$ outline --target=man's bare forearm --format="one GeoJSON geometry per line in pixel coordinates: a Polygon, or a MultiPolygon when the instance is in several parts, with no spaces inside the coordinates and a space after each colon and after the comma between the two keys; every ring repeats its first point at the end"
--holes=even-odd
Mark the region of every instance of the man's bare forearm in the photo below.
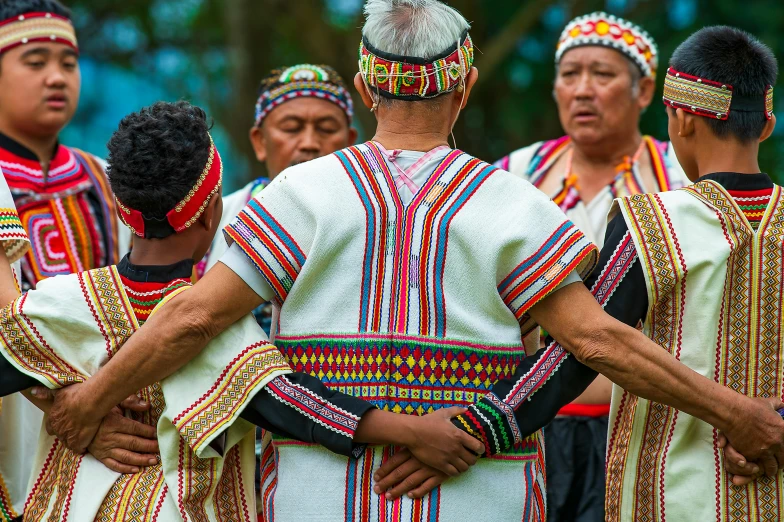
{"type": "Polygon", "coordinates": [[[678,361],[666,351],[637,330],[621,323],[604,313],[591,294],[581,284],[572,284],[554,293],[531,310],[531,314],[562,346],[589,367],[601,373],[626,390],[641,397],[673,407],[703,420],[720,429],[724,429],[740,404],[741,396],[711,380],[698,374],[678,361]]]}
{"type": "Polygon", "coordinates": [[[262,302],[261,298],[229,269],[219,262],[197,285],[175,297],[158,311],[135,333],[100,371],[84,383],[87,393],[81,395],[96,398],[84,406],[94,415],[102,416],[131,394],[170,375],[196,357],[212,338],[249,313],[262,302]]]}

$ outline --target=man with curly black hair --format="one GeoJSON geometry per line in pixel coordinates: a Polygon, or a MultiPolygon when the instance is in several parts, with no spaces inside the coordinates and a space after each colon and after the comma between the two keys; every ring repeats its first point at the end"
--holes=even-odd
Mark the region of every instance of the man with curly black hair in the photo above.
{"type": "MultiPolygon", "coordinates": [[[[305,442],[316,443],[347,457],[365,452],[359,442],[400,444],[436,466],[450,452],[467,445],[479,452],[482,445],[450,424],[447,419],[462,409],[448,409],[434,416],[412,417],[377,411],[367,402],[329,389],[316,377],[292,371],[282,353],[269,343],[250,314],[215,339],[190,366],[137,392],[153,409],[133,415],[138,422],[157,427],[162,461],[132,476],[108,472],[94,457],[74,454],[46,432],[41,432],[37,479],[24,510],[27,521],[63,519],[72,511],[78,520],[92,520],[100,512],[125,521],[132,512],[156,510],[159,521],[200,520],[219,513],[230,521],[255,518],[253,481],[255,467],[253,425],[305,442]],[[438,441],[438,447],[422,446],[421,441],[438,441]]],[[[189,287],[194,261],[203,257],[218,228],[222,212],[220,155],[210,136],[204,111],[186,102],[158,103],[125,117],[109,142],[109,181],[118,201],[120,219],[134,232],[133,249],[119,264],[44,281],[4,310],[0,318],[0,382],[19,382],[21,387],[39,385],[56,388],[83,381],[98,370],[157,309],[189,287]],[[23,336],[19,323],[38,332],[34,339],[23,336]],[[46,349],[49,358],[37,365],[46,349]]],[[[459,458],[476,461],[477,456],[464,450],[459,458]]],[[[13,279],[0,277],[0,286],[13,286],[13,279]]]]}
{"type": "MultiPolygon", "coordinates": [[[[0,3],[0,22],[3,28],[0,43],[0,166],[11,192],[24,228],[34,240],[17,268],[22,290],[33,288],[44,278],[86,270],[118,262],[130,243],[130,233],[118,222],[114,202],[103,168],[103,161],[88,153],[60,144],[57,135],[75,114],[80,92],[79,49],[69,10],[57,0],[5,0],[0,3]]],[[[14,519],[21,510],[29,478],[28,464],[36,451],[29,433],[40,426],[41,414],[23,397],[16,395],[5,399],[0,407],[0,521],[14,519]]]]}

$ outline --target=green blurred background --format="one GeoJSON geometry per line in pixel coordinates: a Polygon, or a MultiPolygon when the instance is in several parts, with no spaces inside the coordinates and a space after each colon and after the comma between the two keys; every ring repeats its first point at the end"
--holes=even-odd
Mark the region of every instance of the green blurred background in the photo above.
{"type": "MultiPolygon", "coordinates": [[[[362,0],[100,0],[64,0],[73,9],[82,55],[83,88],[79,111],[62,136],[64,142],[105,156],[105,143],[123,115],[158,100],[187,99],[204,107],[215,120],[214,136],[227,162],[225,191],[234,189],[265,172],[252,156],[247,137],[252,120],[258,82],[272,67],[307,62],[332,64],[349,83],[357,69],[357,49],[360,38],[362,0]]],[[[784,0],[566,0],[452,0],[448,3],[462,12],[471,23],[480,78],[469,105],[454,130],[458,147],[490,162],[515,149],[537,141],[562,135],[552,95],[554,46],[563,27],[572,17],[598,10],[619,15],[644,27],[658,43],[662,71],[673,49],[692,32],[706,25],[730,24],[752,32],[769,45],[778,57],[784,50],[784,0]]],[[[762,168],[782,183],[784,176],[780,161],[784,155],[784,122],[762,149],[762,168]]],[[[642,132],[666,140],[666,118],[659,100],[663,79],[659,74],[657,99],[643,117],[642,132]]],[[[372,136],[373,119],[363,106],[356,109],[361,141],[372,136]]]]}

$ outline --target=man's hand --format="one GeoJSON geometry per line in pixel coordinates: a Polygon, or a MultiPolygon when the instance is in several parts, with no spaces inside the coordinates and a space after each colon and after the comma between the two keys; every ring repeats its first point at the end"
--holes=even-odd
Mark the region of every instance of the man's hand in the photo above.
{"type": "Polygon", "coordinates": [[[425,464],[413,457],[409,450],[404,449],[394,454],[389,460],[380,467],[374,475],[375,484],[374,489],[375,493],[380,495],[385,492],[385,497],[389,500],[397,499],[406,493],[409,498],[415,499],[422,498],[433,489],[439,486],[449,478],[447,475],[425,464]]]}
{"type": "Polygon", "coordinates": [[[718,440],[718,446],[724,450],[724,456],[725,468],[733,485],[738,486],[744,486],[763,476],[763,472],[758,465],[752,462],[747,462],[745,458],[728,442],[726,437],[723,433],[719,433],[718,440]]]}
{"type": "MultiPolygon", "coordinates": [[[[86,397],[89,393],[84,383],[67,386],[54,392],[54,401],[48,413],[46,428],[49,434],[57,436],[65,446],[77,453],[84,453],[95,437],[105,415],[94,413],[91,408],[92,402],[86,397]]],[[[139,412],[147,411],[151,406],[134,394],[123,400],[120,404],[121,408],[139,412]]],[[[32,392],[37,398],[39,390],[41,398],[50,391],[43,388],[37,389],[33,387],[32,392]]],[[[135,432],[124,432],[133,435],[135,432]]]]}
{"type": "MultiPolygon", "coordinates": [[[[742,456],[745,463],[757,463],[765,475],[772,476],[776,474],[779,468],[784,467],[784,420],[776,410],[784,407],[784,403],[777,399],[767,398],[750,398],[744,397],[730,426],[724,433],[736,452],[742,456]]],[[[735,464],[741,460],[734,458],[735,464]]],[[[739,468],[734,468],[737,475],[739,468]]]]}
{"type": "Polygon", "coordinates": [[[484,452],[484,446],[481,442],[454,426],[451,422],[451,418],[465,412],[465,408],[457,407],[443,408],[422,417],[411,417],[413,439],[406,444],[412,455],[424,463],[450,476],[455,476],[468,470],[470,466],[476,463],[478,456],[484,452]]]}
{"type": "MultiPolygon", "coordinates": [[[[110,469],[119,473],[138,473],[141,467],[154,465],[159,462],[155,454],[159,451],[157,440],[157,428],[126,418],[120,408],[114,408],[102,421],[95,437],[88,447],[88,452],[110,469]]],[[[129,397],[124,403],[134,400],[129,397]]]]}

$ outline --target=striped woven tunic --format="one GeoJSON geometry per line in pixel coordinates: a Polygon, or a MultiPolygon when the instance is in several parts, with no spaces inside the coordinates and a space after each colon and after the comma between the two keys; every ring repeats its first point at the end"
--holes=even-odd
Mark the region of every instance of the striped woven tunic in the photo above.
{"type": "MultiPolygon", "coordinates": [[[[427,178],[410,201],[404,202],[394,180],[395,167],[379,145],[369,142],[286,170],[255,198],[225,231],[231,246],[221,261],[243,278],[253,290],[279,308],[276,343],[295,370],[316,375],[330,387],[363,398],[389,411],[419,415],[444,407],[472,404],[484,396],[497,380],[512,378],[525,353],[521,338],[536,326],[527,313],[530,307],[561,285],[576,281],[595,263],[596,249],[546,196],[525,181],[457,150],[449,150],[432,163],[427,178]]],[[[395,450],[388,447],[369,447],[357,458],[340,457],[318,447],[275,437],[265,449],[266,464],[262,464],[263,507],[269,520],[493,520],[540,520],[544,518],[543,450],[538,432],[525,437],[515,420],[511,405],[485,414],[499,417],[487,434],[493,451],[466,474],[441,486],[423,499],[388,501],[372,493],[372,474],[395,450]]]]}

